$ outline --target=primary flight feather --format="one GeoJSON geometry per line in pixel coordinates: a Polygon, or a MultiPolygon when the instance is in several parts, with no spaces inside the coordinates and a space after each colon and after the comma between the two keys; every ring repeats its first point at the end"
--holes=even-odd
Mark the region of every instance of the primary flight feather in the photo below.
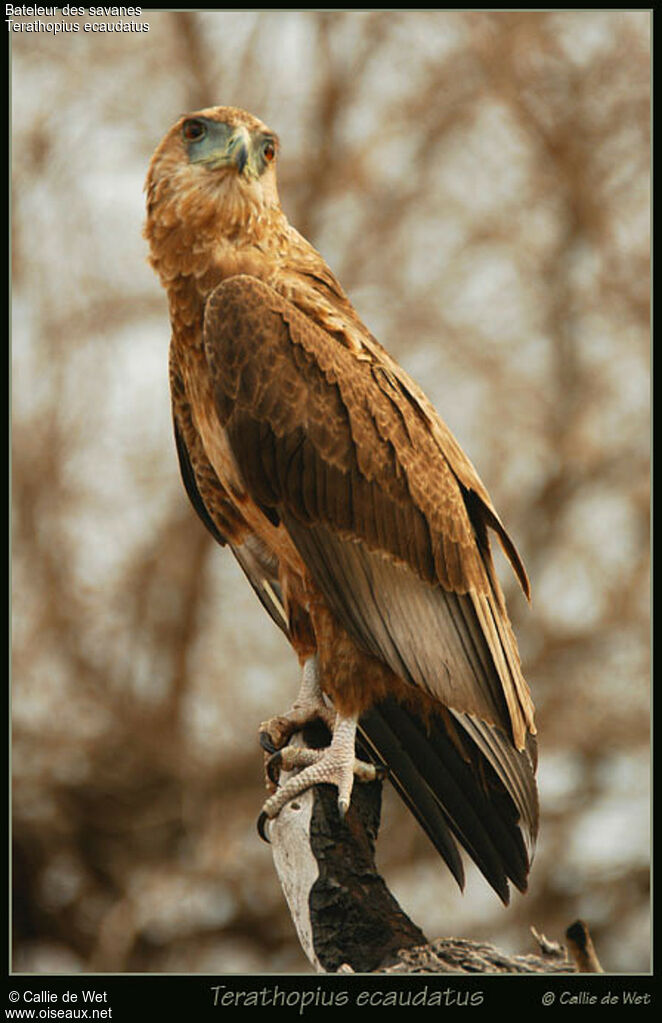
{"type": "Polygon", "coordinates": [[[490,552],[489,531],[495,532],[527,596],[530,588],[524,567],[474,468],[421,390],[369,333],[323,258],[289,223],[280,205],[276,180],[278,137],[253,115],[234,107],[214,107],[181,117],[158,146],[147,174],[147,236],[153,266],[167,292],[171,324],[170,377],[176,446],[184,484],[197,514],[220,544],[230,546],[267,611],[286,634],[302,665],[302,684],[292,709],[262,725],[262,737],[284,766],[304,768],[265,802],[264,815],[272,818],[293,795],[320,781],[336,784],[341,813],[349,806],[354,779],[370,779],[381,764],[461,884],[464,878],[458,840],[504,901],[509,901],[509,880],[524,891],[538,824],[533,706],[490,552]],[[333,732],[330,747],[317,751],[285,748],[291,734],[319,716],[333,732]],[[371,763],[355,759],[356,730],[371,763]]]}

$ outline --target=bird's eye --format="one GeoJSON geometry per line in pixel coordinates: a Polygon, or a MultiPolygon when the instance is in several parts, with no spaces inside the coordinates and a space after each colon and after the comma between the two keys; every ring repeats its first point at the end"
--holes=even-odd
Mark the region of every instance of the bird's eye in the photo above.
{"type": "Polygon", "coordinates": [[[203,121],[195,119],[184,121],[182,132],[183,136],[186,141],[197,141],[203,138],[207,132],[207,128],[203,121]]]}
{"type": "Polygon", "coordinates": [[[271,162],[274,160],[276,153],[276,148],[273,140],[268,139],[264,142],[263,147],[263,154],[264,158],[267,162],[271,162]]]}

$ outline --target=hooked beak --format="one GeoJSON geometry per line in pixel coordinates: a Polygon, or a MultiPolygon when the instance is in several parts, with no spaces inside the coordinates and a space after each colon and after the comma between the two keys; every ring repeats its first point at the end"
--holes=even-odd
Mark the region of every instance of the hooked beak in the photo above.
{"type": "Polygon", "coordinates": [[[189,158],[192,163],[201,164],[212,170],[230,169],[235,170],[240,178],[249,179],[258,177],[258,170],[255,165],[256,156],[253,149],[253,138],[245,125],[231,126],[224,123],[218,123],[200,118],[206,130],[201,137],[188,141],[189,158]]]}
{"type": "Polygon", "coordinates": [[[230,162],[234,163],[237,168],[239,175],[243,174],[245,168],[249,158],[249,136],[246,128],[242,126],[234,131],[230,138],[227,146],[226,155],[230,162]]]}

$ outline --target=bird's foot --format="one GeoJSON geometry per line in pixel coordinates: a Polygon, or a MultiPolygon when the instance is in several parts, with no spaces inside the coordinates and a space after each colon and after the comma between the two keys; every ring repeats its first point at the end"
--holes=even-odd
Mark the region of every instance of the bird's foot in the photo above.
{"type": "Polygon", "coordinates": [[[320,720],[325,724],[329,732],[333,733],[335,714],[332,708],[325,702],[318,671],[317,658],[313,656],[307,660],[304,666],[302,680],[299,692],[291,709],[260,724],[258,732],[261,746],[267,754],[272,754],[286,746],[291,737],[313,721],[320,720]]]}
{"type": "Polygon", "coordinates": [[[321,720],[332,734],[335,717],[334,711],[320,700],[307,700],[301,701],[297,699],[290,710],[261,723],[258,730],[260,744],[265,752],[269,754],[274,754],[286,747],[292,736],[314,721],[321,720]]]}
{"type": "Polygon", "coordinates": [[[316,784],[334,784],[338,789],[338,806],[339,814],[342,820],[349,808],[354,781],[369,782],[383,776],[383,768],[357,759],[355,755],[356,718],[336,715],[331,744],[323,749],[289,746],[273,754],[267,765],[267,771],[274,784],[280,772],[296,770],[297,774],[287,779],[264,804],[258,822],[258,830],[262,838],[267,841],[266,829],[267,821],[276,817],[287,803],[316,784]]]}

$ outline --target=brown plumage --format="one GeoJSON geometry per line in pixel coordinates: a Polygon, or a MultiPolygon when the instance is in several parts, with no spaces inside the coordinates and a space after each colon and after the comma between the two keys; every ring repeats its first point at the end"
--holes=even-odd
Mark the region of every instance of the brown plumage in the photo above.
{"type": "Polygon", "coordinates": [[[152,264],[168,294],[172,330],[170,372],[176,442],[184,484],[198,515],[220,543],[230,546],[267,610],[289,638],[305,670],[302,689],[291,711],[265,726],[275,747],[285,743],[291,731],[316,714],[335,719],[332,746],[264,807],[274,817],[288,797],[307,785],[327,780],[338,784],[341,811],[349,800],[353,776],[372,777],[375,772],[354,761],[355,725],[363,754],[388,768],[393,782],[462,884],[464,875],[455,840],[459,839],[505,902],[509,878],[523,891],[537,828],[533,707],[490,553],[488,530],[495,532],[527,596],[529,584],[522,563],[472,465],[420,389],[367,331],[323,258],[289,224],[279,204],[275,172],[278,138],[255,117],[235,108],[215,107],[181,118],[156,149],[147,177],[147,230],[152,264]]]}

